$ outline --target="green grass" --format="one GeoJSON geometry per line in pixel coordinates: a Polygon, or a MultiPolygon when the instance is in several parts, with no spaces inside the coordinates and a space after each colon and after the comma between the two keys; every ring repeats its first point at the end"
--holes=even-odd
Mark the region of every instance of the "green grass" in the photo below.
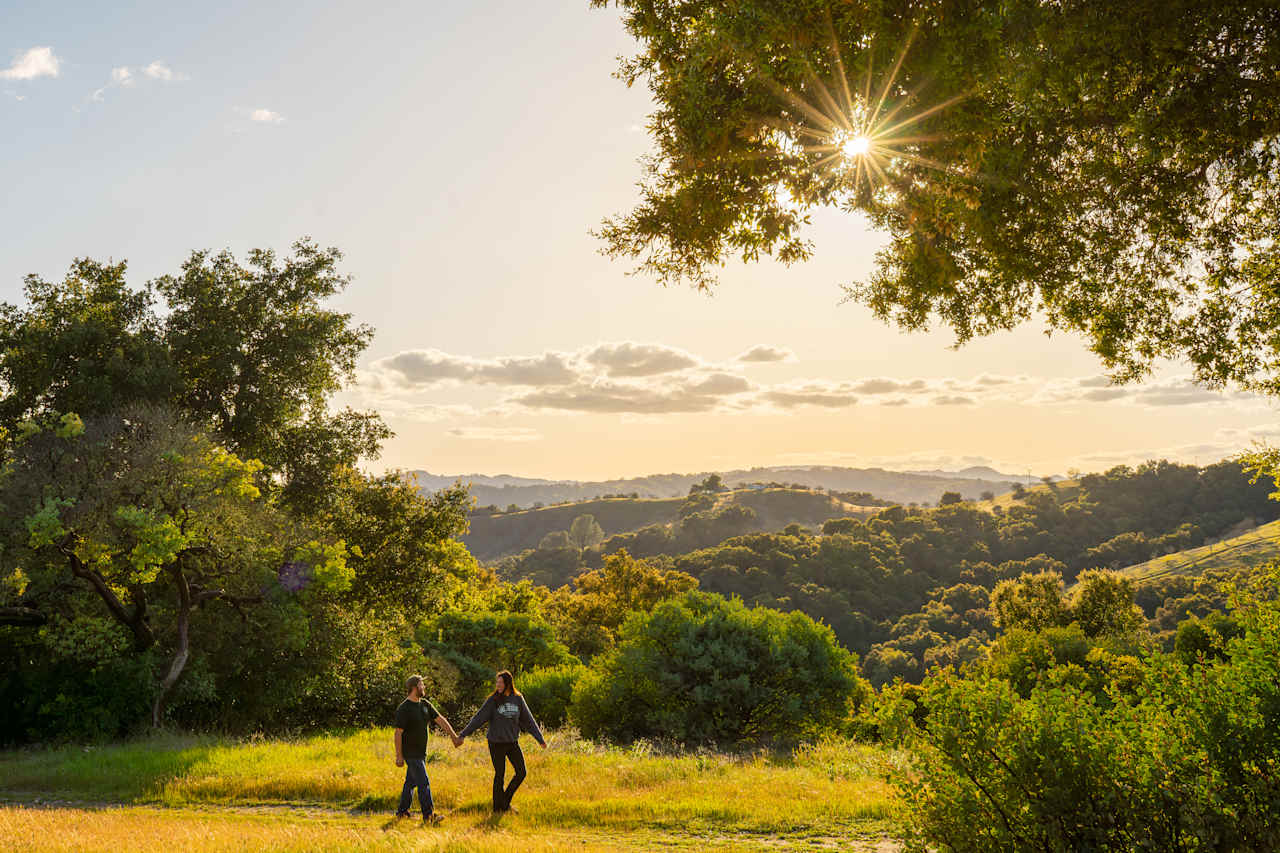
{"type": "Polygon", "coordinates": [[[1271,563],[1280,558],[1280,520],[1254,528],[1239,535],[1219,542],[1177,552],[1124,568],[1121,573],[1136,580],[1172,575],[1196,575],[1217,569],[1251,568],[1271,563]]]}
{"type": "Polygon", "coordinates": [[[490,762],[483,740],[470,740],[459,750],[434,741],[428,766],[437,807],[449,817],[444,830],[422,829],[410,837],[388,823],[404,773],[393,765],[388,729],[292,740],[237,740],[167,736],[102,747],[73,747],[0,753],[0,798],[19,806],[0,811],[0,837],[29,837],[34,849],[59,849],[44,828],[60,814],[79,831],[97,827],[89,848],[113,847],[112,832],[124,837],[206,832],[215,850],[217,838],[244,830],[262,849],[452,849],[499,849],[504,832],[545,840],[548,849],[651,849],[658,846],[717,846],[734,849],[806,839],[815,843],[882,839],[891,833],[896,804],[888,779],[904,761],[899,753],[836,739],[786,754],[761,752],[739,755],[705,752],[662,754],[642,745],[628,749],[601,746],[567,733],[555,735],[545,752],[528,745],[529,776],[517,797],[519,812],[496,824],[489,813],[490,762]]]}
{"type": "MultiPolygon", "coordinates": [[[[1013,492],[1008,492],[996,495],[993,499],[973,501],[973,505],[977,508],[992,512],[997,506],[1006,511],[1012,507],[1025,502],[1025,498],[1015,498],[1013,492]]],[[[1065,502],[1074,498],[1078,495],[1080,488],[1079,480],[1063,480],[1054,483],[1053,488],[1056,492],[1060,501],[1065,502]]],[[[1050,487],[1042,484],[1025,486],[1026,493],[1049,491],[1050,487]]]]}

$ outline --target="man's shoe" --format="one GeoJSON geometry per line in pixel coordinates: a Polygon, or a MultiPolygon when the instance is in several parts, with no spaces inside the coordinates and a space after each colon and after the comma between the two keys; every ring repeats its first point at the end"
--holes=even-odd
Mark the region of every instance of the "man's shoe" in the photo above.
{"type": "Polygon", "coordinates": [[[407,812],[397,812],[395,816],[396,819],[402,819],[409,818],[410,814],[407,812]]]}
{"type": "Polygon", "coordinates": [[[424,825],[439,825],[442,821],[442,817],[438,814],[433,812],[432,814],[424,815],[423,820],[424,825]]]}

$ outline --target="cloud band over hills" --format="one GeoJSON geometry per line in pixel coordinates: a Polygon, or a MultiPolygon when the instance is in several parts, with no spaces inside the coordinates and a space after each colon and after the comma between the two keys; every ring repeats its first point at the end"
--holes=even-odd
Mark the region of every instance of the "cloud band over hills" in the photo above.
{"type": "Polygon", "coordinates": [[[375,361],[359,374],[357,389],[367,404],[410,419],[433,420],[462,415],[468,406],[436,404],[443,390],[467,386],[496,389],[500,396],[488,408],[469,407],[475,414],[562,413],[624,414],[648,416],[705,412],[782,413],[803,408],[837,410],[860,405],[966,407],[1000,403],[1038,406],[1131,405],[1151,408],[1257,402],[1256,396],[1242,391],[1205,389],[1187,376],[1174,376],[1139,384],[1115,386],[1107,376],[1095,375],[1066,379],[985,373],[971,378],[936,378],[873,376],[853,379],[805,378],[766,382],[752,375],[771,364],[796,361],[791,349],[762,344],[753,346],[727,361],[715,361],[663,343],[605,342],[570,352],[548,350],[537,354],[483,358],[428,349],[408,350],[375,361]]]}

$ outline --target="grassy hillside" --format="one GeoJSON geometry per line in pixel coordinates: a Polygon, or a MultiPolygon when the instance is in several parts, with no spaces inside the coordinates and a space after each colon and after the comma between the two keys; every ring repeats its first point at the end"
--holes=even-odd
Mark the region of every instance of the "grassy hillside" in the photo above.
{"type": "Polygon", "coordinates": [[[492,515],[473,513],[470,519],[470,531],[462,540],[478,560],[486,561],[534,547],[548,533],[569,528],[574,518],[587,514],[593,515],[607,535],[635,530],[650,524],[670,522],[675,519],[683,498],[648,499],[644,498],[607,498],[492,515]]]}
{"type": "MultiPolygon", "coordinates": [[[[669,524],[679,520],[679,510],[685,499],[607,498],[492,515],[481,512],[472,514],[470,532],[462,539],[478,560],[489,561],[533,547],[548,533],[568,529],[574,518],[586,514],[593,515],[607,536],[634,531],[651,524],[669,524]]],[[[770,488],[757,490],[743,489],[724,493],[718,500],[718,508],[736,503],[751,509],[759,516],[759,530],[778,530],[794,522],[813,529],[831,518],[870,514],[881,508],[852,505],[821,492],[799,489],[770,488]]]]}
{"type": "MultiPolygon", "coordinates": [[[[1014,497],[1014,492],[1006,492],[998,495],[991,499],[974,501],[974,506],[989,511],[993,511],[998,507],[1006,511],[1012,506],[1020,503],[1023,499],[1014,497]]],[[[1079,480],[1063,480],[1053,484],[1052,488],[1054,489],[1060,501],[1064,502],[1072,500],[1078,495],[1080,488],[1079,480]]],[[[1050,487],[1043,484],[1026,486],[1025,493],[1044,492],[1048,491],[1050,487]]]]}
{"type": "Polygon", "coordinates": [[[6,850],[148,850],[172,848],[210,850],[597,850],[684,849],[747,850],[804,847],[873,850],[895,849],[887,839],[896,803],[885,777],[902,764],[901,755],[876,747],[835,740],[788,754],[657,754],[642,744],[629,749],[605,747],[565,734],[553,734],[545,753],[528,743],[529,776],[516,798],[517,813],[494,819],[489,810],[490,762],[483,738],[472,738],[458,750],[434,739],[427,759],[433,794],[445,822],[437,828],[391,818],[404,774],[393,765],[389,728],[293,741],[235,741],[171,737],[109,747],[78,747],[0,754],[0,834],[6,850]]]}
{"type": "Polygon", "coordinates": [[[1200,574],[1210,570],[1260,566],[1280,559],[1280,521],[1274,521],[1221,541],[1173,553],[1124,568],[1122,573],[1136,580],[1182,574],[1200,574]]]}

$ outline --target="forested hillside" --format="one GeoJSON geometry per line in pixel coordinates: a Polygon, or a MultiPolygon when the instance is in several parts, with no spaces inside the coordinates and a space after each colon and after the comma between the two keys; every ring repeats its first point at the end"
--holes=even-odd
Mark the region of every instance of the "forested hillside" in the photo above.
{"type": "MultiPolygon", "coordinates": [[[[471,511],[469,531],[462,539],[478,560],[493,560],[530,549],[550,550],[553,540],[542,546],[545,537],[563,531],[570,532],[575,519],[589,517],[606,537],[627,534],[645,528],[679,529],[689,547],[716,543],[733,534],[755,530],[780,529],[789,524],[818,525],[831,518],[868,513],[884,502],[865,494],[831,494],[803,488],[774,487],[750,489],[725,489],[703,508],[713,510],[711,517],[704,515],[686,523],[688,502],[685,498],[650,499],[621,496],[497,513],[481,506],[471,511]]],[[[595,540],[579,544],[580,548],[600,544],[595,540]]]]}
{"type": "MultiPolygon", "coordinates": [[[[698,489],[681,505],[679,525],[655,525],[607,538],[595,547],[579,548],[556,542],[499,562],[502,576],[559,586],[618,549],[696,578],[701,589],[741,597],[747,604],[802,611],[831,625],[842,642],[864,657],[863,669],[877,685],[899,677],[918,681],[929,665],[974,660],[995,635],[990,598],[998,583],[1029,573],[1056,572],[1069,584],[1086,569],[1119,569],[1140,561],[1204,544],[1237,526],[1268,522],[1280,516],[1280,504],[1269,500],[1267,484],[1252,484],[1238,463],[1225,462],[1203,468],[1161,462],[1084,476],[1064,487],[1042,486],[980,505],[958,500],[937,508],[884,508],[863,517],[833,518],[814,530],[797,525],[765,532],[743,532],[734,526],[747,524],[745,503],[720,504],[698,489]]],[[[1149,618],[1164,601],[1148,605],[1149,618]]]]}

